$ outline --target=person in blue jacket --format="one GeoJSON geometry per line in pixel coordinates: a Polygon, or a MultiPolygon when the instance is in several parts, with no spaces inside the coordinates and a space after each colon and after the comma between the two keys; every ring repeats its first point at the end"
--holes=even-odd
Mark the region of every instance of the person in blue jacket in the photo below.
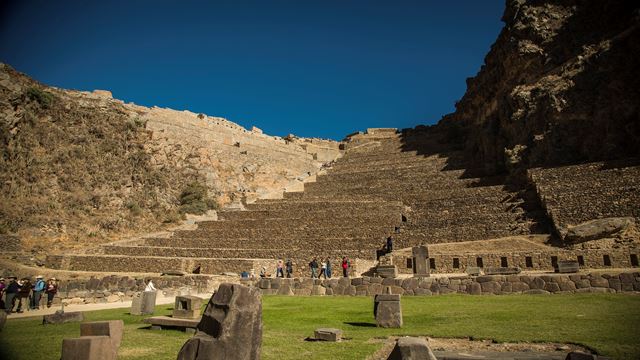
{"type": "Polygon", "coordinates": [[[36,281],[34,285],[31,300],[30,308],[33,310],[39,309],[40,305],[40,301],[43,293],[46,287],[46,284],[43,279],[43,276],[39,275],[36,277],[36,281]]]}

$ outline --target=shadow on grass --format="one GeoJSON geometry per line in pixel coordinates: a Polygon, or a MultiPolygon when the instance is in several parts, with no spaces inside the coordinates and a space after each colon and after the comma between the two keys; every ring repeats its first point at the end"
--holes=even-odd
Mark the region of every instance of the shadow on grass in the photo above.
{"type": "Polygon", "coordinates": [[[376,327],[377,325],[373,323],[363,322],[344,322],[344,324],[360,327],[376,327]]]}

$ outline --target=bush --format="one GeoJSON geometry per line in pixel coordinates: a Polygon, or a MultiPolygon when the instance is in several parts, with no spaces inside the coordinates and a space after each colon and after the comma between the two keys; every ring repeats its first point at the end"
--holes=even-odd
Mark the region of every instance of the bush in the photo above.
{"type": "Polygon", "coordinates": [[[41,107],[46,109],[50,107],[55,99],[54,95],[48,92],[39,89],[34,87],[30,87],[27,91],[27,97],[32,100],[40,104],[41,107]]]}
{"type": "Polygon", "coordinates": [[[179,209],[180,213],[187,213],[200,215],[211,209],[217,209],[218,207],[217,201],[207,196],[207,190],[205,186],[196,182],[192,182],[186,186],[186,187],[182,192],[179,199],[180,207],[179,209]]]}
{"type": "Polygon", "coordinates": [[[132,215],[137,216],[141,215],[142,213],[142,209],[140,205],[136,202],[131,201],[133,202],[128,202],[126,205],[127,209],[131,212],[132,215]]]}

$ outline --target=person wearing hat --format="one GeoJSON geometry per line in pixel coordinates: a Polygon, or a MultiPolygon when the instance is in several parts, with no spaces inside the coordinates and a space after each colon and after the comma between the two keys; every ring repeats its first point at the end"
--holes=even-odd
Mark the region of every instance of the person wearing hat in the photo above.
{"type": "Polygon", "coordinates": [[[36,276],[36,281],[33,287],[33,295],[32,293],[30,308],[33,310],[39,309],[40,305],[40,301],[43,293],[46,287],[46,285],[43,279],[43,275],[40,275],[36,276]]]}
{"type": "Polygon", "coordinates": [[[47,308],[51,307],[54,297],[57,292],[58,289],[57,280],[54,276],[53,278],[49,279],[46,286],[47,300],[47,308]]]}
{"type": "Polygon", "coordinates": [[[12,312],[15,304],[16,297],[20,289],[20,285],[19,285],[15,276],[9,276],[9,283],[6,288],[5,293],[6,293],[5,304],[5,310],[8,314],[12,312]]]}

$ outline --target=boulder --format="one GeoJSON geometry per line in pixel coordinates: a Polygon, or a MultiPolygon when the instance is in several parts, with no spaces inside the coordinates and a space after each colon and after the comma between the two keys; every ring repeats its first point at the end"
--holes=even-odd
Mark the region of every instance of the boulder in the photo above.
{"type": "Polygon", "coordinates": [[[80,322],[84,320],[83,313],[81,312],[65,312],[61,310],[57,310],[54,314],[48,315],[43,315],[43,324],[58,324],[72,322],[80,322]]]}
{"type": "Polygon", "coordinates": [[[184,344],[178,355],[178,360],[259,359],[260,353],[262,330],[262,323],[261,319],[262,311],[260,289],[237,284],[223,283],[213,295],[210,300],[198,326],[196,335],[184,344]]]}
{"type": "Polygon", "coordinates": [[[393,278],[397,277],[398,271],[396,266],[394,265],[379,265],[376,267],[376,271],[379,276],[383,278],[393,278]]]}
{"type": "Polygon", "coordinates": [[[621,232],[635,225],[635,219],[632,217],[613,217],[609,218],[597,219],[585,222],[572,227],[568,228],[564,237],[564,240],[572,243],[578,243],[605,238],[621,232]]]}
{"type": "Polygon", "coordinates": [[[413,337],[401,337],[396,342],[395,346],[387,359],[388,360],[412,360],[414,359],[437,360],[427,343],[425,339],[413,337]]]}

